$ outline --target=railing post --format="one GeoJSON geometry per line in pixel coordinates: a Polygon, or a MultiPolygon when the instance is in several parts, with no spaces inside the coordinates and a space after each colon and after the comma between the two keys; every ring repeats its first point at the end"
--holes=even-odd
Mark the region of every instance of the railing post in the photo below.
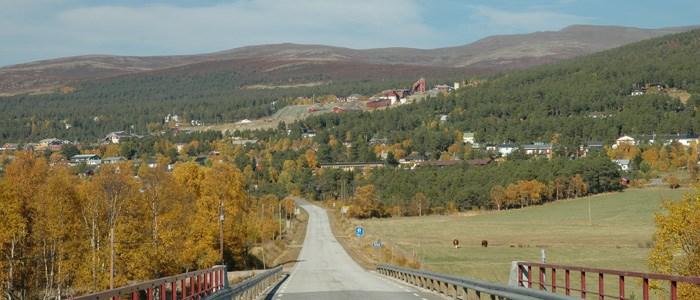
{"type": "Polygon", "coordinates": [[[175,278],[171,283],[171,300],[177,300],[177,281],[175,278]]]}
{"type": "Polygon", "coordinates": [[[528,265],[527,278],[528,276],[528,288],[531,288],[532,286],[532,266],[528,265]]]}
{"type": "Polygon", "coordinates": [[[166,283],[162,283],[160,287],[160,300],[166,300],[166,283]]]}
{"type": "Polygon", "coordinates": [[[677,300],[677,282],[675,281],[671,281],[671,300],[677,300]]]}
{"type": "Polygon", "coordinates": [[[545,281],[545,274],[546,272],[544,267],[540,267],[539,270],[539,288],[540,290],[544,290],[545,286],[544,287],[545,281]]]}
{"type": "Polygon", "coordinates": [[[519,264],[517,264],[517,282],[519,287],[524,287],[524,286],[522,278],[522,266],[519,264]]]}
{"type": "Polygon", "coordinates": [[[569,269],[565,269],[565,293],[568,297],[569,296],[571,291],[570,278],[570,271],[569,269]]]}
{"type": "Polygon", "coordinates": [[[643,300],[649,300],[649,279],[645,277],[643,279],[643,300]]]}
{"type": "Polygon", "coordinates": [[[605,300],[604,288],[604,273],[600,272],[598,278],[598,283],[599,287],[598,288],[599,300],[605,300]]]}
{"type": "Polygon", "coordinates": [[[152,288],[147,288],[147,299],[149,300],[153,300],[153,295],[154,289],[152,288]]]}
{"type": "Polygon", "coordinates": [[[585,299],[586,297],[586,272],[584,271],[579,272],[581,273],[581,298],[585,299]]]}
{"type": "Polygon", "coordinates": [[[552,285],[551,290],[552,288],[552,293],[556,293],[556,268],[552,268],[551,276],[552,280],[552,285]]]}
{"type": "Polygon", "coordinates": [[[625,298],[625,277],[621,275],[619,277],[619,298],[620,300],[624,300],[625,298]]]}

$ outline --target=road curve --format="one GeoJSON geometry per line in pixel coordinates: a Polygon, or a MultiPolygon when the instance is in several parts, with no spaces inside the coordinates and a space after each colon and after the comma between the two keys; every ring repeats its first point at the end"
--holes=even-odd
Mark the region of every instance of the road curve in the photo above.
{"type": "Polygon", "coordinates": [[[299,203],[302,208],[308,212],[309,216],[306,235],[298,262],[287,279],[278,287],[273,295],[268,295],[267,298],[277,300],[326,299],[339,300],[344,299],[381,300],[414,300],[441,299],[441,297],[431,293],[421,291],[416,288],[365,270],[358,265],[347,253],[332,234],[327,214],[325,210],[317,206],[306,203],[299,203]]]}

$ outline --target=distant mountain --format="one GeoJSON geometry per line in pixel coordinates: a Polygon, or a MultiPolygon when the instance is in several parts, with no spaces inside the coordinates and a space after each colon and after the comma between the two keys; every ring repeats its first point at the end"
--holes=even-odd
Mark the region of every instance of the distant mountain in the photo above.
{"type": "MultiPolygon", "coordinates": [[[[203,63],[207,66],[216,66],[210,62],[229,61],[223,65],[235,68],[247,62],[254,66],[273,62],[280,66],[288,67],[292,64],[297,64],[297,70],[311,66],[315,72],[330,72],[343,73],[332,69],[340,63],[344,67],[356,70],[368,66],[375,70],[380,65],[406,65],[397,69],[419,66],[432,68],[460,68],[469,73],[479,74],[543,64],[592,53],[663,35],[687,31],[694,27],[680,27],[656,29],[644,29],[624,27],[576,25],[558,31],[488,37],[473,43],[461,46],[435,49],[392,48],[368,49],[364,50],[318,45],[280,44],[242,47],[230,50],[206,54],[175,56],[153,56],[145,57],[98,55],[80,56],[46,60],[0,68],[0,96],[24,93],[39,93],[48,92],[75,81],[105,78],[203,63]]],[[[200,70],[204,67],[192,67],[200,70]]]]}

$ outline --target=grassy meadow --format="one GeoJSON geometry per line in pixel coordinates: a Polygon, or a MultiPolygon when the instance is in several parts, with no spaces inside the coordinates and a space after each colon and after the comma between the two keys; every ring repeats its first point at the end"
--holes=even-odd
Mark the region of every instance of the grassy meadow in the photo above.
{"type": "Polygon", "coordinates": [[[636,271],[647,271],[646,258],[652,245],[652,236],[655,230],[654,214],[659,211],[662,200],[676,200],[693,191],[687,189],[647,188],[642,189],[629,189],[620,193],[605,194],[570,200],[564,200],[539,206],[496,212],[490,212],[469,216],[442,216],[410,217],[366,220],[361,222],[369,233],[397,246],[407,253],[416,255],[425,269],[456,275],[507,283],[511,260],[540,261],[540,249],[545,249],[548,263],[585,266],[636,271]],[[461,248],[452,248],[452,242],[455,238],[460,240],[461,248]],[[481,247],[481,240],[488,240],[488,248],[481,247]],[[591,210],[591,224],[588,215],[589,202],[591,210]]]}

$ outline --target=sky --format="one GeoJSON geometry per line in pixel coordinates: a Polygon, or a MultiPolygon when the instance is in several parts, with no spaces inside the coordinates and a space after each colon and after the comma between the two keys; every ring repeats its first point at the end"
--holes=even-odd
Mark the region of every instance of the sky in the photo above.
{"type": "Polygon", "coordinates": [[[141,56],[191,54],[219,51],[242,46],[286,42],[341,46],[360,49],[386,47],[434,48],[466,44],[491,35],[528,33],[538,31],[558,30],[573,24],[615,25],[648,28],[695,25],[700,24],[700,0],[669,0],[663,1],[629,0],[354,0],[177,0],[173,1],[121,0],[0,0],[0,67],[42,59],[91,54],[137,55],[141,56]]]}

